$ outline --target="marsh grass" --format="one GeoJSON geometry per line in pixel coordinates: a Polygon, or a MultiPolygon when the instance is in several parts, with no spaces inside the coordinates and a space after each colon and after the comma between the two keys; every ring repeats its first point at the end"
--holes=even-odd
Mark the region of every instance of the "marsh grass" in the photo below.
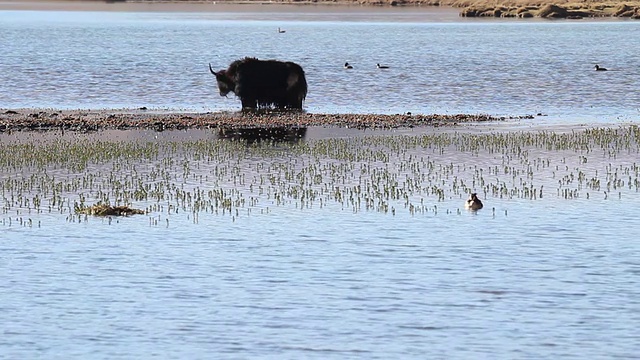
{"type": "Polygon", "coordinates": [[[349,212],[374,211],[394,215],[401,211],[417,217],[421,214],[459,214],[469,194],[475,191],[486,205],[484,210],[496,212],[495,203],[503,204],[505,217],[511,201],[583,200],[596,201],[625,198],[639,190],[638,139],[640,132],[637,125],[617,128],[597,128],[572,132],[508,132],[486,133],[456,132],[393,136],[366,136],[312,140],[297,142],[269,142],[249,143],[245,141],[208,139],[188,140],[108,140],[77,136],[43,141],[35,138],[25,141],[0,141],[0,200],[3,225],[30,224],[41,214],[58,214],[75,219],[82,214],[102,215],[129,214],[129,210],[147,214],[151,225],[168,224],[171,217],[186,216],[196,224],[204,216],[221,216],[234,220],[241,216],[259,216],[283,208],[312,213],[319,211],[342,211],[349,212]],[[98,204],[89,208],[84,204],[98,204]]]}

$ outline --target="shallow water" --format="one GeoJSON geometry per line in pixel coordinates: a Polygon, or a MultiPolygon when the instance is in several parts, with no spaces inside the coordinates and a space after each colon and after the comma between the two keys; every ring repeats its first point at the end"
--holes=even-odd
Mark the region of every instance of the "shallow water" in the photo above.
{"type": "Polygon", "coordinates": [[[221,140],[218,131],[106,131],[98,133],[0,133],[0,328],[0,358],[167,359],[309,358],[326,359],[633,359],[639,354],[638,219],[633,210],[639,196],[638,129],[621,123],[637,121],[637,56],[624,35],[638,32],[638,23],[620,21],[568,22],[459,20],[395,12],[392,19],[351,10],[343,14],[163,12],[0,12],[3,55],[0,65],[0,107],[151,107],[210,111],[237,109],[239,101],[218,97],[206,63],[225,64],[242,55],[293,59],[305,65],[311,87],[307,107],[310,112],[432,112],[547,113],[549,117],[460,127],[369,131],[325,128],[307,128],[301,139],[274,143],[221,140]],[[74,215],[74,203],[91,204],[106,197],[111,203],[124,200],[150,213],[124,218],[74,215]],[[465,211],[462,204],[471,190],[479,193],[486,206],[478,212],[465,211]],[[584,123],[607,124],[617,129],[583,137],[584,123]],[[595,62],[620,69],[603,74],[591,70],[595,62]],[[340,68],[345,59],[359,66],[347,74],[340,68]],[[393,64],[389,72],[376,72],[375,62],[393,64]],[[279,25],[287,30],[283,38],[274,32],[279,25]]]}
{"type": "Polygon", "coordinates": [[[93,12],[0,11],[0,35],[4,53],[0,68],[0,107],[106,108],[141,107],[210,111],[239,109],[239,99],[219,97],[208,63],[219,69],[244,56],[290,60],[300,63],[308,74],[309,92],[305,108],[314,113],[487,113],[497,115],[547,114],[555,122],[606,122],[635,120],[640,113],[640,55],[627,41],[640,35],[640,23],[632,21],[531,21],[472,19],[457,19],[455,12],[419,10],[334,10],[323,12],[314,7],[296,7],[299,11],[278,12],[267,6],[263,11],[93,12]],[[595,63],[613,70],[606,72],[592,71],[595,63]],[[353,72],[342,69],[345,60],[354,65],[353,72]],[[388,70],[376,70],[375,63],[390,65],[388,70]],[[277,33],[278,26],[286,30],[284,34],[277,33]]]}
{"type": "Polygon", "coordinates": [[[76,358],[211,358],[363,358],[634,358],[638,350],[638,269],[637,217],[630,210],[638,199],[637,127],[584,140],[580,132],[486,132],[473,128],[444,131],[414,129],[412,134],[374,136],[374,132],[348,137],[310,128],[303,142],[247,145],[241,141],[221,141],[213,131],[153,132],[109,131],[92,134],[18,133],[1,135],[1,145],[34,144],[36,148],[1,152],[15,157],[2,159],[3,166],[0,252],[3,259],[1,315],[4,331],[0,354],[9,358],[55,357],[76,358]],[[132,206],[149,209],[149,214],[122,218],[100,218],[73,215],[73,203],[84,197],[89,204],[105,194],[112,200],[129,197],[141,181],[163,189],[163,200],[132,200],[132,206]],[[474,213],[462,209],[468,190],[479,191],[486,207],[474,213]],[[44,167],[21,152],[38,154],[57,153],[44,167]],[[84,157],[105,143],[110,150],[84,157]],[[216,199],[230,199],[230,208],[217,204],[216,199]],[[130,155],[143,148],[146,158],[130,155]],[[81,150],[69,159],[67,148],[81,150]],[[130,153],[118,150],[129,145],[130,153]]]}

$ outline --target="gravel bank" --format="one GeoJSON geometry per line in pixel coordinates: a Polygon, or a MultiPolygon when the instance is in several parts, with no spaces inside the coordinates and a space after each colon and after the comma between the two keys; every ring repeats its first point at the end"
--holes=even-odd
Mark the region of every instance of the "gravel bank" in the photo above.
{"type": "Polygon", "coordinates": [[[433,126],[452,125],[471,122],[500,121],[507,118],[480,114],[429,115],[411,114],[382,115],[378,114],[315,114],[295,112],[274,112],[252,113],[230,112],[193,113],[171,112],[155,112],[144,110],[70,110],[40,109],[0,109],[0,132],[19,131],[45,131],[49,130],[96,131],[107,129],[151,129],[159,131],[175,129],[239,128],[286,127],[307,127],[314,126],[356,128],[403,128],[422,126],[433,126]]]}

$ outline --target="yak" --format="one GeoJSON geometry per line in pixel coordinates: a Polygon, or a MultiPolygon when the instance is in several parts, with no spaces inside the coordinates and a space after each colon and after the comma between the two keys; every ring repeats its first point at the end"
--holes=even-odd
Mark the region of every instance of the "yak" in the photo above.
{"type": "Polygon", "coordinates": [[[240,98],[243,109],[271,108],[282,109],[301,109],[307,93],[307,84],[304,71],[301,66],[293,62],[286,62],[275,60],[262,60],[249,57],[232,62],[226,70],[214,71],[209,63],[209,70],[216,78],[220,95],[226,97],[230,91],[240,98]]]}

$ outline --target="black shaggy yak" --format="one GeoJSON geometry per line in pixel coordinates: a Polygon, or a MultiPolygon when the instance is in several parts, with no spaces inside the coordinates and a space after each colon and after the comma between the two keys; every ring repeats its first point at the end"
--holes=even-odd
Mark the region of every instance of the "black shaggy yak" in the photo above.
{"type": "Polygon", "coordinates": [[[279,109],[302,109],[302,105],[307,93],[307,84],[304,71],[298,64],[291,62],[285,62],[274,60],[260,60],[249,57],[232,62],[227,70],[214,71],[209,63],[209,68],[212,74],[216,76],[219,91],[221,96],[227,96],[228,92],[232,92],[241,99],[243,109],[267,108],[272,107],[279,109]]]}

